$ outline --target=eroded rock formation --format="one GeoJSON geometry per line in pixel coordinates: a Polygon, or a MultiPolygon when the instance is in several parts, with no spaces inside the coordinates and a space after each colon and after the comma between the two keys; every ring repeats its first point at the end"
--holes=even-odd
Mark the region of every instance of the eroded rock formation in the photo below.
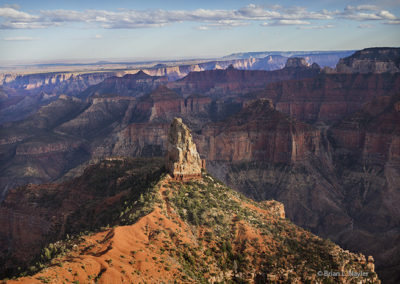
{"type": "Polygon", "coordinates": [[[384,72],[395,73],[400,72],[400,48],[390,48],[384,47],[382,48],[369,48],[358,51],[351,56],[339,60],[339,61],[336,67],[337,72],[342,73],[386,73],[384,72]]]}
{"type": "Polygon", "coordinates": [[[166,160],[166,168],[175,179],[182,180],[186,180],[201,177],[202,162],[192,139],[192,136],[188,127],[183,123],[181,118],[175,118],[171,124],[168,136],[168,142],[166,160]]]}

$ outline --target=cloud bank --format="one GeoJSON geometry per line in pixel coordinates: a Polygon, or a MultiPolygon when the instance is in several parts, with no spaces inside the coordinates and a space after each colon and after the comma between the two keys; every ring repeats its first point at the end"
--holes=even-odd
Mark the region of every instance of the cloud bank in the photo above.
{"type": "Polygon", "coordinates": [[[205,30],[213,28],[229,28],[248,25],[256,21],[262,22],[260,26],[280,26],[286,25],[306,26],[322,28],[330,28],[332,25],[311,25],[313,21],[329,21],[340,19],[363,22],[368,21],[381,21],[386,24],[400,24],[400,19],[389,11],[381,9],[374,5],[347,6],[342,11],[336,10],[330,11],[326,10],[312,11],[303,7],[293,7],[287,8],[277,5],[268,8],[258,5],[250,4],[239,9],[233,10],[213,10],[207,9],[185,10],[134,10],[120,9],[116,11],[100,10],[87,10],[83,11],[73,10],[41,10],[33,14],[23,11],[17,6],[8,5],[0,8],[0,29],[37,29],[53,27],[71,24],[78,24],[93,27],[108,29],[126,29],[149,28],[157,28],[177,23],[188,22],[200,23],[198,29],[205,30]]]}

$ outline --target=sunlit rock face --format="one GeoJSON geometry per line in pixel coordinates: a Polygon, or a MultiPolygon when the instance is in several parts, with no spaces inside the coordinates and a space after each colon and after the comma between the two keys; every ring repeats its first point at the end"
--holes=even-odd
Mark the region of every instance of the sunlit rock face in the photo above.
{"type": "Polygon", "coordinates": [[[171,124],[168,136],[168,140],[166,162],[166,168],[175,179],[182,180],[187,180],[201,177],[202,162],[196,148],[196,146],[193,141],[189,128],[183,123],[181,118],[175,118],[171,124]]]}

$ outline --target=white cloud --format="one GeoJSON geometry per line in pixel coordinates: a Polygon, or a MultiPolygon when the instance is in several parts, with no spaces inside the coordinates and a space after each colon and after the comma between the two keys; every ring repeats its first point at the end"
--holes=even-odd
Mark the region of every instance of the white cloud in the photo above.
{"type": "Polygon", "coordinates": [[[3,40],[8,41],[30,41],[37,40],[40,38],[28,37],[24,37],[20,36],[22,37],[7,37],[3,38],[3,40]]]}
{"type": "Polygon", "coordinates": [[[396,20],[393,20],[385,22],[385,24],[396,25],[400,24],[400,19],[396,20]]]}
{"type": "Polygon", "coordinates": [[[1,7],[0,10],[0,17],[3,18],[12,20],[25,21],[33,21],[38,19],[40,17],[38,16],[30,15],[30,14],[23,12],[11,7],[1,7]]]}
{"type": "Polygon", "coordinates": [[[274,22],[271,24],[269,25],[276,25],[274,26],[281,25],[307,25],[312,24],[308,21],[301,20],[283,19],[285,20],[278,20],[274,22]]]}
{"type": "Polygon", "coordinates": [[[353,13],[351,14],[343,15],[343,17],[348,19],[360,21],[371,20],[379,20],[383,19],[381,17],[374,13],[353,13]]]}
{"type": "Polygon", "coordinates": [[[322,30],[323,29],[327,29],[334,28],[334,25],[330,24],[326,24],[328,25],[321,25],[305,26],[301,26],[297,28],[300,29],[305,30],[312,29],[318,29],[322,30]]]}
{"type": "Polygon", "coordinates": [[[234,27],[245,26],[250,25],[250,23],[242,21],[226,20],[223,20],[215,22],[205,25],[200,26],[196,29],[203,30],[208,30],[212,28],[224,29],[228,29],[234,27]]]}
{"type": "Polygon", "coordinates": [[[397,19],[395,18],[397,17],[388,11],[385,10],[381,11],[377,14],[383,18],[384,19],[393,20],[397,19]]]}
{"type": "Polygon", "coordinates": [[[54,26],[56,25],[51,23],[31,22],[5,22],[0,25],[0,29],[39,29],[46,28],[50,26],[54,26]]]}
{"type": "Polygon", "coordinates": [[[343,13],[340,14],[340,17],[347,19],[359,21],[376,20],[396,20],[397,18],[395,15],[386,10],[379,10],[375,7],[377,6],[369,5],[363,5],[355,7],[349,6],[347,6],[343,13]],[[365,6],[369,7],[369,9],[368,10],[365,6]]]}
{"type": "MultiPolygon", "coordinates": [[[[330,11],[325,9],[320,11],[311,11],[307,8],[301,7],[293,7],[287,8],[277,5],[268,8],[260,5],[250,4],[239,9],[231,10],[215,10],[207,9],[185,10],[137,10],[119,9],[115,11],[99,10],[87,10],[83,11],[58,9],[54,10],[40,10],[35,15],[21,11],[17,6],[0,7],[0,29],[34,29],[65,25],[76,23],[109,29],[157,28],[176,23],[193,22],[201,24],[198,29],[227,28],[249,25],[253,21],[260,21],[262,26],[291,25],[311,25],[313,21],[323,21],[341,18],[355,21],[378,20],[386,20],[394,23],[399,19],[388,10],[381,10],[375,5],[346,6],[343,11],[334,10],[330,11]]],[[[324,26],[322,23],[313,26],[324,26]]]]}
{"type": "Polygon", "coordinates": [[[196,29],[205,31],[206,30],[210,30],[210,27],[208,26],[200,26],[196,27],[196,29]]]}
{"type": "Polygon", "coordinates": [[[96,39],[102,39],[103,37],[103,35],[98,34],[93,37],[96,39]]]}
{"type": "Polygon", "coordinates": [[[380,9],[375,5],[365,5],[351,6],[349,5],[345,7],[345,10],[350,11],[376,11],[380,9]]]}

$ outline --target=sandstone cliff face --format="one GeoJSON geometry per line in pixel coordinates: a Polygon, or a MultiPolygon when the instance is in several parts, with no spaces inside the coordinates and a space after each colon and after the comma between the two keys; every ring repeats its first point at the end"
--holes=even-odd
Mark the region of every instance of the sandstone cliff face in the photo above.
{"type": "Polygon", "coordinates": [[[269,83],[293,79],[297,79],[315,77],[319,72],[319,70],[311,68],[285,68],[281,70],[271,71],[264,71],[256,70],[252,71],[246,70],[237,70],[232,65],[224,70],[213,70],[201,72],[191,72],[184,78],[175,82],[168,83],[168,87],[180,93],[185,97],[194,93],[199,93],[214,97],[219,97],[229,95],[237,95],[263,88],[269,83]]]}
{"type": "Polygon", "coordinates": [[[320,146],[320,135],[319,131],[307,125],[289,118],[275,110],[269,100],[258,100],[247,104],[245,108],[227,120],[222,122],[206,125],[202,130],[201,135],[197,136],[200,152],[204,155],[211,161],[229,161],[233,162],[256,161],[263,161],[275,163],[286,163],[291,164],[303,160],[310,154],[318,154],[320,146]]]}
{"type": "Polygon", "coordinates": [[[158,123],[162,122],[167,123],[173,119],[177,115],[184,117],[190,117],[194,120],[198,120],[200,118],[209,120],[211,108],[212,100],[207,97],[194,95],[187,98],[184,98],[165,86],[159,86],[156,90],[140,98],[132,111],[131,117],[125,121],[129,122],[140,123],[145,122],[158,123]]]}
{"type": "Polygon", "coordinates": [[[22,75],[6,76],[2,83],[5,86],[15,89],[30,90],[30,91],[51,93],[58,94],[62,93],[69,94],[75,94],[80,92],[92,85],[100,83],[105,79],[116,74],[112,72],[107,72],[101,73],[80,74],[76,73],[45,73],[22,75]]]}
{"type": "Polygon", "coordinates": [[[183,104],[184,104],[184,99],[176,93],[169,89],[164,86],[160,86],[153,92],[141,98],[136,108],[136,111],[140,112],[142,118],[143,116],[144,121],[168,121],[172,119],[175,114],[181,113],[183,104]]]}
{"type": "Polygon", "coordinates": [[[360,164],[369,165],[378,165],[383,166],[388,162],[397,164],[400,154],[398,144],[400,129],[400,112],[396,109],[396,105],[399,95],[390,97],[386,96],[377,98],[368,103],[366,103],[360,111],[349,118],[333,126],[330,130],[331,136],[336,148],[341,151],[345,151],[354,155],[354,159],[359,159],[360,164]]]}
{"type": "Polygon", "coordinates": [[[373,254],[378,263],[378,267],[385,279],[389,280],[393,283],[399,280],[395,271],[400,268],[399,249],[398,243],[399,233],[397,229],[400,225],[400,212],[399,207],[394,205],[400,202],[399,186],[400,178],[400,153],[399,140],[400,115],[396,107],[399,95],[389,97],[380,97],[366,104],[359,112],[335,125],[330,129],[329,134],[333,145],[335,166],[342,177],[340,184],[346,194],[345,206],[354,219],[352,227],[352,238],[348,232],[343,234],[342,241],[358,249],[364,248],[373,254]]]}
{"type": "Polygon", "coordinates": [[[278,110],[302,121],[315,123],[320,121],[328,124],[338,120],[361,109],[362,105],[376,97],[383,96],[390,96],[400,92],[400,76],[398,73],[393,75],[387,74],[322,74],[312,79],[294,80],[269,84],[263,91],[254,92],[248,96],[262,98],[263,97],[271,99],[278,110]]]}
{"type": "Polygon", "coordinates": [[[384,72],[395,73],[400,72],[400,48],[369,48],[358,51],[351,56],[342,59],[341,58],[336,67],[336,71],[340,73],[386,73],[384,72]]]}
{"type": "Polygon", "coordinates": [[[112,150],[112,156],[125,156],[142,157],[163,156],[167,147],[167,140],[169,125],[168,123],[134,123],[129,125],[123,130],[117,133],[117,141],[112,150]]]}
{"type": "Polygon", "coordinates": [[[183,123],[181,118],[175,118],[171,124],[168,135],[166,162],[166,168],[175,179],[180,180],[186,180],[201,177],[202,162],[196,148],[196,146],[193,141],[190,131],[187,126],[183,123]]]}
{"type": "MultiPolygon", "coordinates": [[[[310,155],[319,155],[321,144],[320,131],[298,121],[293,120],[273,109],[270,100],[260,100],[245,103],[245,108],[235,115],[227,120],[215,123],[209,123],[200,128],[199,133],[194,136],[195,141],[202,155],[209,161],[229,161],[233,162],[256,161],[265,161],[275,163],[286,163],[290,164],[303,161],[310,155]]],[[[163,153],[167,150],[167,123],[132,123],[117,134],[118,139],[113,149],[114,155],[124,155],[128,153],[135,155],[148,152],[163,153]]]]}
{"type": "Polygon", "coordinates": [[[135,104],[135,99],[128,97],[122,97],[120,98],[116,97],[114,98],[99,98],[93,99],[91,104],[82,112],[70,120],[63,123],[57,126],[56,131],[76,136],[75,135],[82,137],[91,137],[112,131],[113,123],[120,122],[129,108],[135,104]]]}
{"type": "Polygon", "coordinates": [[[156,89],[158,85],[166,84],[168,81],[167,77],[155,76],[150,76],[141,70],[135,74],[127,74],[122,77],[118,77],[114,76],[107,78],[99,84],[92,86],[78,95],[83,98],[90,97],[126,96],[133,97],[138,97],[148,93],[156,89]]]}

